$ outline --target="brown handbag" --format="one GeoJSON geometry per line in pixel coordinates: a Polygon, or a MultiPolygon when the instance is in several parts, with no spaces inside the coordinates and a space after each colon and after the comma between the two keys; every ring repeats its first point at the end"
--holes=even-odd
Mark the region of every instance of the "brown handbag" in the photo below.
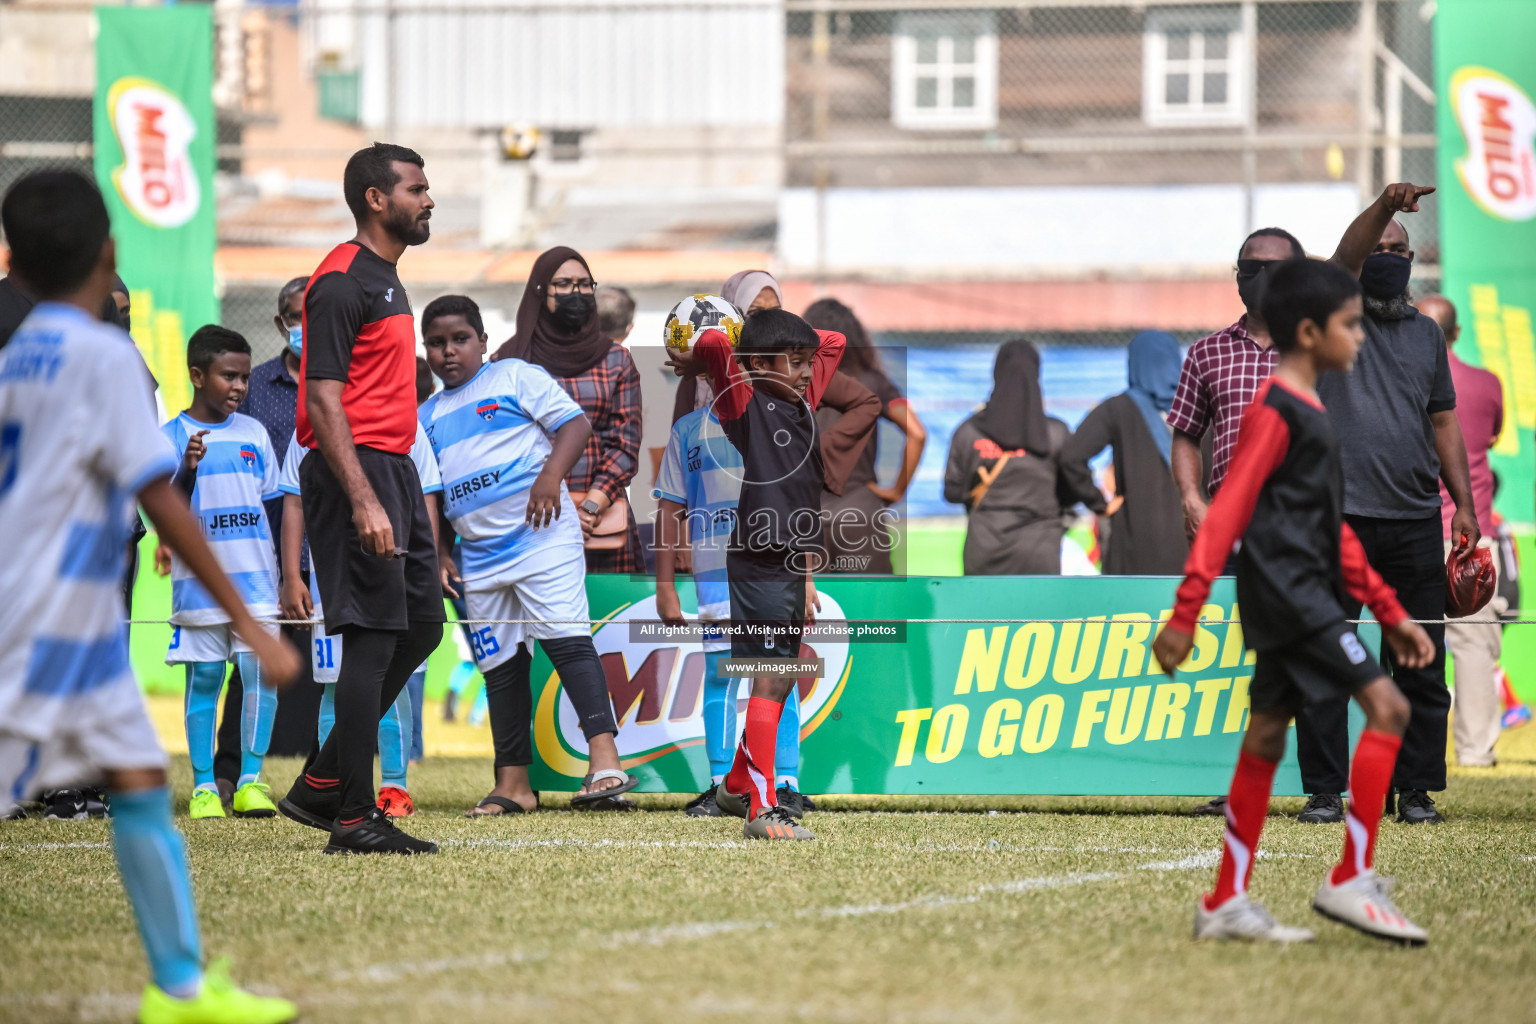
{"type": "MultiPolygon", "coordinates": [[[[590,550],[614,550],[623,549],[627,544],[628,538],[629,506],[627,499],[618,498],[600,514],[598,522],[591,534],[584,537],[584,548],[590,550]]],[[[571,497],[574,504],[579,507],[586,498],[588,492],[572,492],[571,497]]]]}

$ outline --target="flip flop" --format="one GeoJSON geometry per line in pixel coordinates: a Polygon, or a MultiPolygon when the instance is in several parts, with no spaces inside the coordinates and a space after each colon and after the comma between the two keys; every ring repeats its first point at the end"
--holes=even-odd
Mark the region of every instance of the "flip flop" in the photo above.
{"type": "Polygon", "coordinates": [[[577,793],[571,797],[571,807],[582,809],[627,809],[634,806],[633,802],[614,799],[635,788],[640,780],[619,769],[605,769],[586,775],[583,780],[583,785],[589,787],[596,782],[611,779],[620,780],[620,785],[613,787],[592,791],[585,794],[577,793]],[[606,801],[612,801],[613,806],[605,808],[596,806],[606,801]]]}
{"type": "Polygon", "coordinates": [[[501,809],[497,814],[477,814],[466,812],[465,817],[470,819],[491,818],[512,815],[518,815],[530,813],[521,805],[512,799],[493,794],[485,797],[476,805],[477,809],[489,806],[494,806],[501,809]]]}

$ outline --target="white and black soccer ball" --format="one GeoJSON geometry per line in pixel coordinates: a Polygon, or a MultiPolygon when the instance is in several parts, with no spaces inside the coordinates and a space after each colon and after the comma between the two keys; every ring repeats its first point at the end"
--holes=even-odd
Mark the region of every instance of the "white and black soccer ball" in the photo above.
{"type": "Polygon", "coordinates": [[[678,355],[686,355],[703,332],[712,328],[721,330],[727,336],[733,349],[739,341],[743,320],[742,314],[724,298],[709,294],[695,294],[684,299],[675,305],[669,313],[664,328],[664,343],[668,350],[678,355]]]}

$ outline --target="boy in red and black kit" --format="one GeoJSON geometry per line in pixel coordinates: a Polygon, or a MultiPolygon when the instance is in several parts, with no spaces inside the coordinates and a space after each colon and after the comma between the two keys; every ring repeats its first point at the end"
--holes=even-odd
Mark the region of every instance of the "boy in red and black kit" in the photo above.
{"type": "MultiPolygon", "coordinates": [[[[781,309],[763,309],[746,319],[734,356],[727,336],[716,329],[704,333],[694,350],[709,372],[715,393],[714,411],[726,437],[743,456],[743,481],[726,564],[732,613],[732,659],[797,659],[803,630],[818,605],[812,575],[824,556],[820,501],[825,473],[816,435],[815,410],[842,358],[846,341],[841,334],[815,330],[797,316],[781,309]]],[[[743,737],[730,772],[717,789],[716,802],[724,812],[746,818],[745,838],[809,840],[816,836],[776,804],[774,756],[780,715],[795,678],[787,675],[754,678],[743,737]]],[[[865,417],[871,427],[879,414],[879,401],[869,394],[868,400],[846,411],[843,417],[865,417]]]]}
{"type": "Polygon", "coordinates": [[[1312,905],[1319,913],[1372,935],[1409,944],[1424,944],[1428,934],[1396,909],[1372,866],[1377,829],[1409,712],[1408,702],[1359,641],[1342,608],[1352,598],[1369,606],[1400,664],[1418,668],[1434,658],[1434,646],[1367,561],[1359,542],[1342,517],[1343,482],[1338,440],[1315,390],[1320,371],[1350,371],[1363,338],[1360,287],[1355,279],[1334,264],[1297,259],[1275,266],[1261,306],[1280,360],[1245,412],[1231,470],[1193,544],[1173,615],[1156,639],[1153,654],[1170,675],[1189,655],[1198,612],[1236,542],[1237,593],[1247,642],[1258,654],[1250,695],[1250,718],[1228,798],[1224,850],[1215,890],[1201,898],[1195,916],[1194,938],[1311,941],[1311,931],[1282,925],[1245,893],[1291,719],[1308,703],[1351,694],[1367,715],[1352,765],[1344,855],[1318,889],[1312,905]]]}

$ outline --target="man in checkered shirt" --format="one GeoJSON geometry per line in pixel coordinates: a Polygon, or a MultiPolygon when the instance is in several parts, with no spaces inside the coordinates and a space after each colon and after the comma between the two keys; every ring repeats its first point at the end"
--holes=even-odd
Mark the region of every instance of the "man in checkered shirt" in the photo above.
{"type": "Polygon", "coordinates": [[[1306,257],[1302,244],[1283,228],[1261,228],[1247,237],[1238,254],[1237,286],[1247,311],[1237,322],[1194,343],[1188,351],[1167,420],[1174,431],[1170,464],[1182,499],[1187,534],[1192,541],[1208,507],[1202,480],[1201,438],[1214,427],[1209,492],[1213,496],[1225,476],[1235,447],[1243,413],[1262,382],[1274,373],[1277,357],[1258,309],[1260,273],[1269,262],[1306,257]]]}

